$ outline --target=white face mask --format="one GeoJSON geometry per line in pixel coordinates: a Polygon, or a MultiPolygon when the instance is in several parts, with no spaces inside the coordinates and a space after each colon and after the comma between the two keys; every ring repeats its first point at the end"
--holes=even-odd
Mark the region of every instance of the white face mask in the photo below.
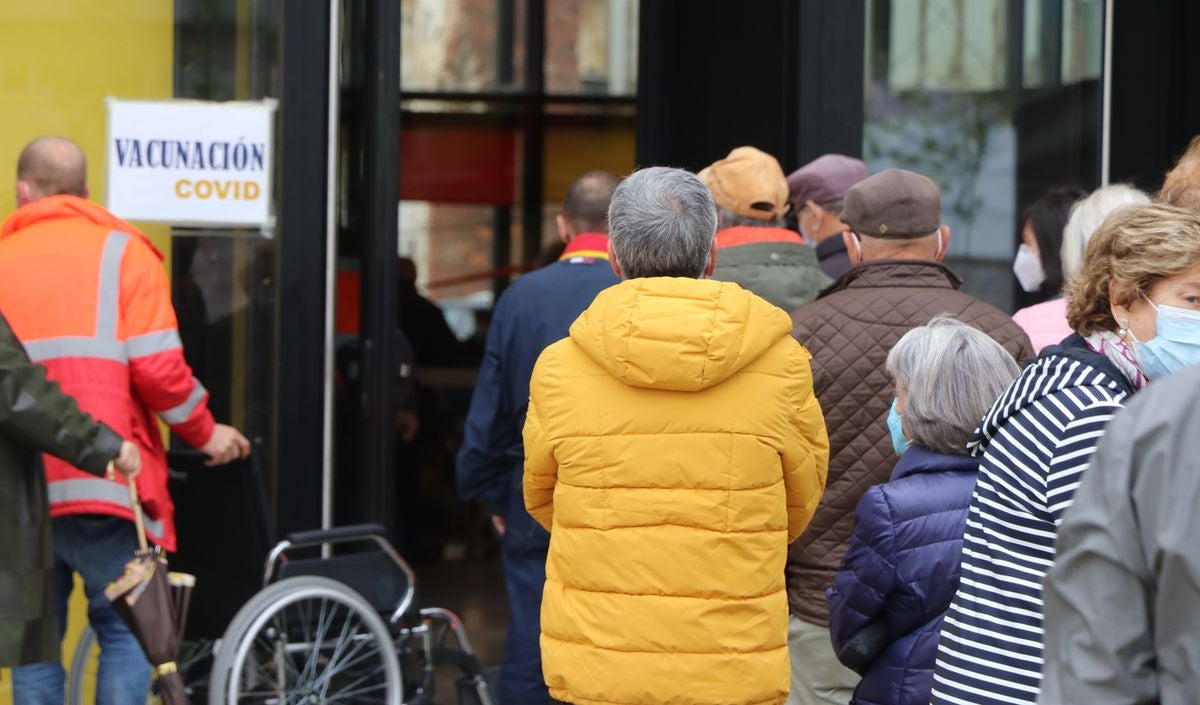
{"type": "Polygon", "coordinates": [[[1045,272],[1039,257],[1027,244],[1020,244],[1013,266],[1013,271],[1024,291],[1031,293],[1038,291],[1045,280],[1045,272]]]}

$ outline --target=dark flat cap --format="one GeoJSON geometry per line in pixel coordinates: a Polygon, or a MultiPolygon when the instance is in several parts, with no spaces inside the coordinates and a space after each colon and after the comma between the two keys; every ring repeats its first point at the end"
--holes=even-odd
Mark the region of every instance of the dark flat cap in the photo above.
{"type": "Polygon", "coordinates": [[[850,188],[845,195],[841,220],[854,231],[863,235],[884,238],[908,239],[929,235],[941,226],[941,197],[937,185],[926,176],[905,170],[888,169],[867,178],[850,188]]]}
{"type": "Polygon", "coordinates": [[[842,201],[848,189],[868,176],[868,169],[864,162],[855,158],[839,154],[826,154],[812,161],[793,172],[787,178],[789,193],[789,200],[797,210],[810,200],[820,205],[842,201]]]}

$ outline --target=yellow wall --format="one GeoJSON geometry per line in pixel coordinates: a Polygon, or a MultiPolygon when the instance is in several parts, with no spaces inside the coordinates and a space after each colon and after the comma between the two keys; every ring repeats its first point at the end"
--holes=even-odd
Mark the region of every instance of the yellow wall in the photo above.
{"type": "MultiPolygon", "coordinates": [[[[7,214],[15,205],[15,163],[22,146],[35,137],[52,134],[69,136],[81,144],[90,159],[89,183],[94,201],[105,202],[104,163],[106,127],[105,98],[109,96],[132,98],[170,98],[173,93],[173,2],[167,0],[38,0],[0,2],[0,214],[7,214]]],[[[63,649],[69,654],[86,617],[82,597],[77,590],[71,606],[71,630],[63,649]]],[[[8,705],[11,680],[6,672],[0,680],[0,705],[8,705]]],[[[165,228],[150,231],[161,248],[170,252],[165,228]]]]}

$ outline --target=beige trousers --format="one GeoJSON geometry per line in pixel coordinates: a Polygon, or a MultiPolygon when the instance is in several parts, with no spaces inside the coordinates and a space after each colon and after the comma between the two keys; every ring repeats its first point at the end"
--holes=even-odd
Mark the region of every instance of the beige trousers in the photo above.
{"type": "Polygon", "coordinates": [[[786,705],[847,705],[852,698],[853,690],[861,679],[856,673],[841,664],[834,653],[828,628],[808,623],[793,616],[789,617],[788,641],[791,666],[791,690],[786,705]]]}

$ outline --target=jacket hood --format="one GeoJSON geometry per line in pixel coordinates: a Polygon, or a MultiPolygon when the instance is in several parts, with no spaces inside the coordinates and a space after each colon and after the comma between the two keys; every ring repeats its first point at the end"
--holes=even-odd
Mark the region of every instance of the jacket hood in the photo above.
{"type": "Polygon", "coordinates": [[[765,227],[736,226],[717,232],[716,239],[718,250],[750,244],[769,243],[789,243],[799,245],[804,245],[805,241],[798,233],[784,228],[765,227]]]}
{"type": "Polygon", "coordinates": [[[19,208],[8,217],[0,228],[0,238],[6,237],[35,224],[57,219],[82,218],[100,226],[127,233],[141,239],[163,260],[163,255],[144,233],[99,205],[80,197],[68,195],[59,195],[40,199],[19,208]]]}
{"type": "Polygon", "coordinates": [[[701,391],[725,381],[791,333],[790,317],[782,310],[733,283],[682,278],[662,277],[628,280],[602,291],[570,328],[570,338],[607,372],[629,386],[675,391],[701,391]]]}
{"type": "Polygon", "coordinates": [[[1001,427],[1011,418],[1035,402],[1066,389],[1086,387],[1103,387],[1128,395],[1135,391],[1131,384],[1106,357],[1091,350],[1080,336],[1074,334],[1059,345],[1047,347],[1036,360],[1027,367],[994,404],[983,419],[968,447],[973,456],[981,456],[1001,427]]]}

